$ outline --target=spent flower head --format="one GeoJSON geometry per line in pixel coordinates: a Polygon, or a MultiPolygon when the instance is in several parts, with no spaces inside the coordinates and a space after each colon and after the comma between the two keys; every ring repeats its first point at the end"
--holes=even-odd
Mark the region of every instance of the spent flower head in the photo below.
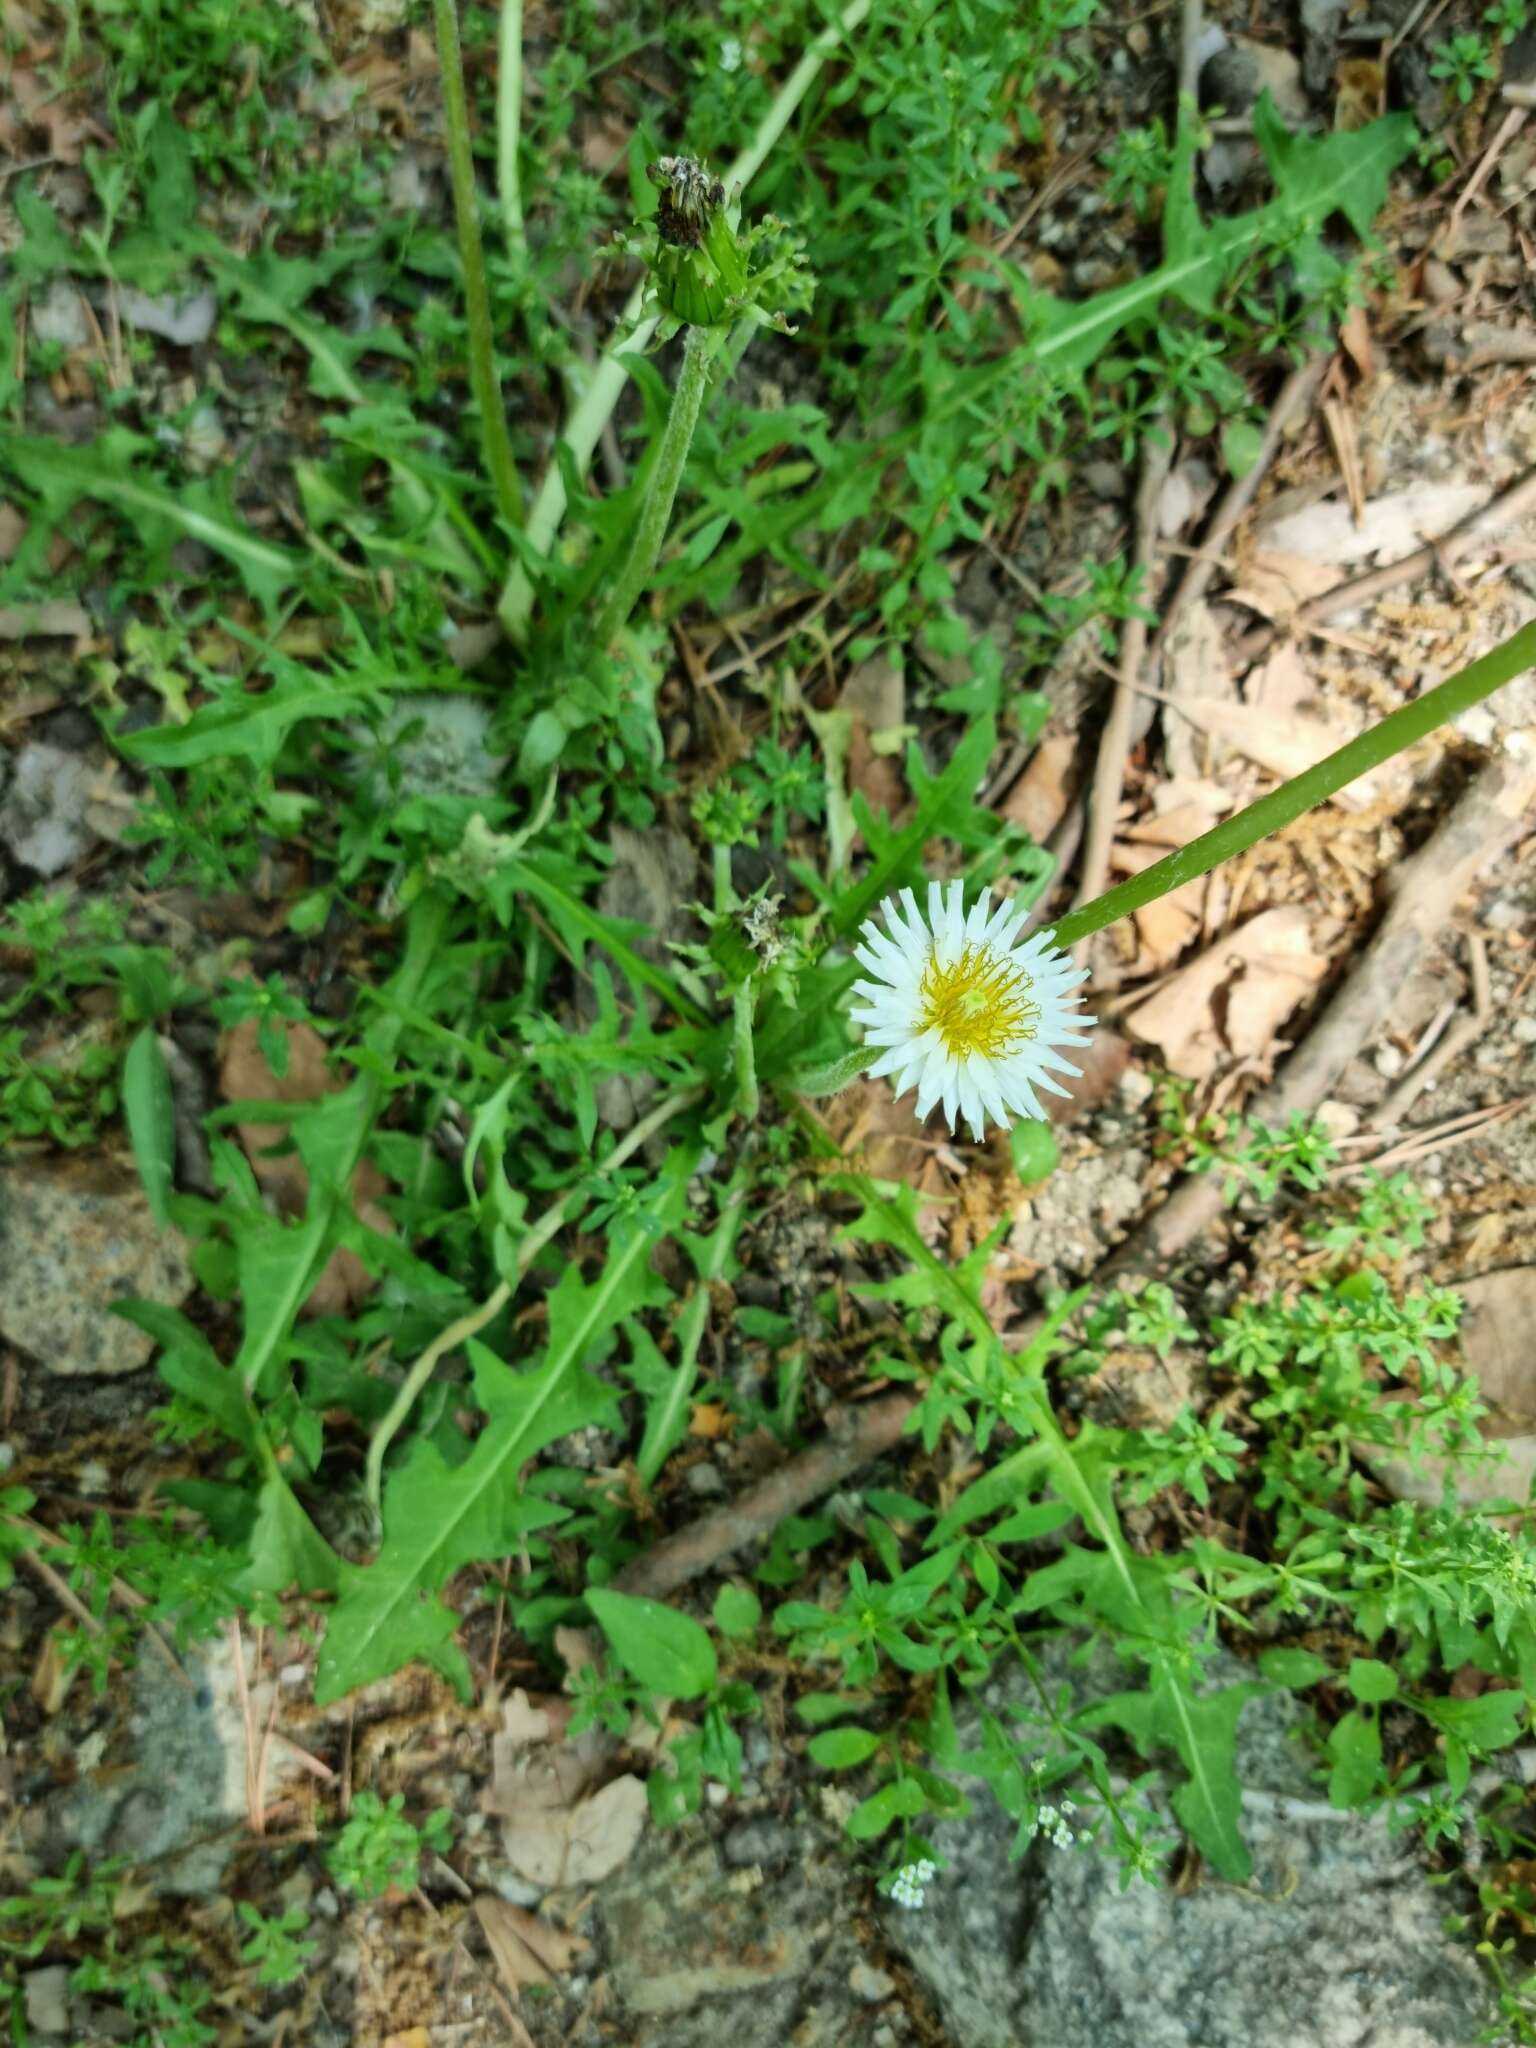
{"type": "Polygon", "coordinates": [[[887,930],[871,919],[862,927],[854,954],[873,976],[854,985],[865,1006],[850,1013],[866,1030],[866,1047],[876,1053],[869,1075],[893,1075],[897,1095],[916,1085],[919,1120],[940,1103],[951,1131],[962,1114],[980,1143],[988,1117],[1006,1129],[1013,1118],[1043,1119],[1037,1090],[1069,1094],[1046,1070],[1077,1076],[1081,1070],[1061,1056],[1060,1048],[1091,1042],[1074,990],[1088,977],[1042,935],[1021,936],[1028,907],[1013,899],[995,905],[986,889],[966,914],[961,882],[931,883],[925,920],[910,889],[901,892],[904,917],[890,898],[881,907],[887,930]]]}
{"type": "Polygon", "coordinates": [[[769,216],[748,229],[736,223],[724,184],[699,161],[687,156],[665,156],[646,166],[646,176],[659,193],[655,214],[628,247],[642,257],[651,273],[652,291],[662,313],[664,335],[679,326],[728,327],[743,319],[789,331],[784,315],[808,305],[813,283],[800,255],[800,246],[779,221],[769,216]]]}

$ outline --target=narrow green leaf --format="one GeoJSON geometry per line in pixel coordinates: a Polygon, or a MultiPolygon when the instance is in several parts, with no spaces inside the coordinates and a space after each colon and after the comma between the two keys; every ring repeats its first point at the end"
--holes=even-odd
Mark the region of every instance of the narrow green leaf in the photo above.
{"type": "Polygon", "coordinates": [[[161,1231],[169,1228],[169,1199],[173,1188],[175,1157],[174,1111],[171,1084],[166,1062],[153,1024],[145,1024],[132,1041],[125,1057],[122,1083],[124,1112],[134,1156],[154,1221],[161,1231]]]}

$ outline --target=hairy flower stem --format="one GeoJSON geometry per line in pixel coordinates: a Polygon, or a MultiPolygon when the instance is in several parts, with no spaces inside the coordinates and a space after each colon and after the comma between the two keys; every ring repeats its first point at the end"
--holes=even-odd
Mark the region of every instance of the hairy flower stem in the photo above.
{"type": "Polygon", "coordinates": [[[1378,767],[1536,665],[1536,623],[1523,628],[1486,655],[1444,683],[1396,711],[1322,761],[1144,871],[1063,917],[1051,930],[1051,942],[1062,950],[1162,897],[1287,826],[1357,778],[1378,767]]]}
{"type": "MultiPolygon", "coordinates": [[[[630,378],[625,358],[644,353],[657,327],[655,317],[642,317],[644,282],[633,291],[617,320],[615,333],[560,436],[576,476],[585,477],[600,437],[630,378]]],[[[745,190],[784,132],[827,61],[867,18],[872,0],[848,0],[839,17],[815,39],[778,92],[746,150],[721,174],[727,191],[745,190]]],[[[529,512],[525,538],[531,553],[547,557],[568,505],[566,473],[560,462],[550,461],[529,512]]],[[[498,606],[498,616],[511,641],[519,645],[525,640],[534,600],[534,585],[524,561],[514,563],[498,606]]]]}
{"type": "Polygon", "coordinates": [[[509,527],[521,528],[524,515],[523,501],[495,364],[490,306],[478,214],[478,203],[455,0],[433,0],[450,168],[463,276],[470,379],[481,423],[482,448],[499,512],[509,527]]]}
{"type": "Polygon", "coordinates": [[[688,452],[698,420],[712,362],[721,349],[721,331],[697,326],[686,329],[683,360],[670,410],[653,465],[627,560],[600,610],[595,628],[596,646],[606,648],[623,627],[652,574],[664,540],[688,452]]]}
{"type": "Polygon", "coordinates": [[[757,1116],[760,1104],[753,1040],[755,1001],[755,977],[750,977],[733,994],[733,1056],[737,1087],[734,1110],[750,1124],[757,1116]]]}
{"type": "Polygon", "coordinates": [[[518,161],[522,89],[522,46],[523,0],[502,0],[499,38],[497,112],[498,186],[504,233],[509,255],[519,262],[524,252],[525,228],[518,161]]]}

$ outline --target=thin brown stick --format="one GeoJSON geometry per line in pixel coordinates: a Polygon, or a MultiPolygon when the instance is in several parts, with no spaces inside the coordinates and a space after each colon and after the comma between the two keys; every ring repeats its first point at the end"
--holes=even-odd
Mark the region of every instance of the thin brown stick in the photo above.
{"type": "Polygon", "coordinates": [[[1322,350],[1310,357],[1288,375],[1272,407],[1255,461],[1248,471],[1230,484],[1208,526],[1199,550],[1166,606],[1152,644],[1153,660],[1160,658],[1172,628],[1183,609],[1204,596],[1218,568],[1223,566],[1224,549],[1276,458],[1288,427],[1311,405],[1333,355],[1330,350],[1322,350]]]}
{"type": "Polygon", "coordinates": [[[727,1553],[768,1533],[780,1520],[829,1491],[850,1474],[891,1448],[899,1439],[916,1398],[906,1393],[888,1395],[841,1412],[821,1439],[740,1495],[734,1503],[710,1512],[655,1545],[621,1571],[613,1584],[626,1593],[662,1598],[707,1569],[727,1553]]]}
{"type": "Polygon", "coordinates": [[[1485,1033],[1492,1014],[1492,999],[1485,941],[1475,932],[1468,939],[1472,978],[1473,1005],[1471,1013],[1462,1016],[1389,1094],[1369,1121],[1383,1130],[1399,1126],[1418,1097],[1459,1055],[1485,1033]]]}
{"type": "MultiPolygon", "coordinates": [[[[1126,620],[1121,633],[1117,679],[1099,747],[1088,808],[1088,820],[1075,908],[1101,895],[1108,877],[1110,854],[1132,739],[1132,727],[1148,644],[1148,621],[1137,612],[1126,620]]],[[[1142,573],[1143,586],[1149,577],[1157,545],[1159,497],[1171,463],[1171,441],[1148,437],[1143,441],[1142,466],[1135,511],[1135,565],[1142,573]]]]}
{"type": "MultiPolygon", "coordinates": [[[[1318,1108],[1348,1061],[1380,1023],[1420,956],[1450,918],[1462,893],[1517,835],[1525,812],[1536,800],[1536,768],[1502,755],[1480,774],[1424,847],[1395,872],[1389,905],[1378,930],[1281,1076],[1251,1106],[1255,1117],[1272,1125],[1318,1108]]],[[[656,1544],[619,1574],[614,1584],[625,1592],[662,1598],[820,1496],[898,1442],[918,1397],[901,1392],[843,1412],[823,1438],[737,1498],[656,1544]]],[[[1192,1176],[1094,1272],[1096,1288],[1165,1265],[1204,1232],[1223,1207],[1218,1176],[1192,1176]]]]}

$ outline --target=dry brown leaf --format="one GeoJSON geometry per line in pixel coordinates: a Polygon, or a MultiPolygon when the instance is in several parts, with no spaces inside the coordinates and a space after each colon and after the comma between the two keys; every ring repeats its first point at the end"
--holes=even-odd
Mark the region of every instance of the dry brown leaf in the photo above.
{"type": "Polygon", "coordinates": [[[850,790],[861,793],[876,814],[883,810],[894,816],[906,802],[906,791],[898,762],[905,717],[905,686],[903,670],[883,648],[856,667],[846,679],[836,707],[849,713],[851,719],[848,776],[850,790]]]}
{"type": "Polygon", "coordinates": [[[0,501],[0,563],[9,563],[15,556],[27,531],[27,522],[21,513],[7,501],[0,501]]]}
{"type": "MultiPolygon", "coordinates": [[[[1340,59],[1337,68],[1334,125],[1337,130],[1358,130],[1385,113],[1387,105],[1386,67],[1379,57],[1352,57],[1340,59]]],[[[1371,374],[1359,357],[1346,332],[1356,313],[1363,313],[1363,308],[1353,305],[1340,331],[1341,340],[1367,376],[1371,374]]]]}
{"type": "Polygon", "coordinates": [[[910,1091],[898,1101],[886,1079],[860,1079],[830,1100],[822,1112],[827,1127],[846,1154],[860,1153],[866,1170],[877,1178],[906,1181],[921,1191],[937,1192],[941,1183],[927,1179],[927,1169],[932,1163],[933,1145],[914,1113],[915,1095],[910,1091]]]}
{"type": "Polygon", "coordinates": [[[1268,711],[1290,712],[1317,696],[1317,685],[1297,645],[1291,641],[1281,641],[1265,661],[1248,672],[1243,687],[1249,704],[1261,705],[1268,711]]]}
{"type": "Polygon", "coordinates": [[[1301,555],[1266,547],[1245,564],[1238,584],[1222,594],[1227,602],[1240,604],[1278,623],[1290,618],[1306,602],[1325,593],[1341,580],[1341,573],[1331,565],[1314,562],[1301,555]]]}
{"type": "Polygon", "coordinates": [[[1124,1022],[1139,1037],[1160,1047],[1171,1071],[1188,1078],[1207,1079],[1228,1055],[1252,1057],[1268,1049],[1278,1028],[1324,976],[1329,962],[1310,950],[1307,912],[1297,904],[1265,911],[1213,945],[1128,1014],[1124,1022]]]}
{"type": "Polygon", "coordinates": [[[83,107],[77,95],[61,94],[42,72],[22,65],[12,69],[8,81],[11,101],[23,127],[45,136],[48,155],[58,164],[79,164],[86,142],[110,146],[114,138],[83,107]]]}
{"type": "Polygon", "coordinates": [[[18,640],[34,637],[54,637],[73,638],[87,636],[92,632],[92,619],[82,606],[74,601],[59,599],[0,608],[0,640],[18,640]]]}
{"type": "Polygon", "coordinates": [[[1135,911],[1133,920],[1142,946],[1135,965],[1137,974],[1158,972],[1175,962],[1200,933],[1201,916],[1175,900],[1173,893],[1135,911]]]}
{"type": "Polygon", "coordinates": [[[625,1773],[569,1807],[536,1804],[536,1786],[530,1781],[528,1799],[520,1803],[518,1814],[503,1822],[502,1843],[509,1862],[528,1881],[545,1888],[598,1882],[623,1866],[638,1843],[649,1808],[644,1781],[625,1773]]]}
{"type": "Polygon", "coordinates": [[[1349,501],[1352,520],[1358,525],[1363,521],[1365,513],[1366,487],[1355,420],[1348,406],[1339,398],[1327,398],[1321,406],[1324,421],[1349,501]]]}
{"type": "MultiPolygon", "coordinates": [[[[484,1811],[502,1817],[503,1847],[509,1861],[525,1879],[545,1887],[599,1881],[626,1861],[639,1838],[649,1808],[643,1780],[628,1773],[596,1788],[618,1747],[604,1731],[590,1728],[574,1739],[564,1735],[573,1703],[551,1700],[535,1704],[519,1690],[503,1706],[503,1728],[492,1740],[492,1783],[481,1798],[484,1811]],[[543,1717],[556,1737],[552,1740],[526,1739],[543,1717]]],[[[595,1654],[577,1653],[580,1664],[595,1661],[595,1654]]]]}
{"type": "MultiPolygon", "coordinates": [[[[1183,884],[1133,914],[1133,921],[1142,944],[1132,972],[1137,977],[1155,973],[1172,964],[1196,937],[1201,930],[1206,882],[1202,877],[1183,884]]],[[[1170,843],[1154,844],[1116,842],[1111,849],[1111,865],[1115,872],[1129,876],[1142,872],[1163,857],[1170,843]]]]}
{"type": "MultiPolygon", "coordinates": [[[[1234,703],[1221,698],[1181,697],[1180,714],[1198,728],[1283,780],[1301,774],[1355,737],[1353,730],[1296,709],[1285,715],[1272,706],[1234,703]]],[[[1345,810],[1356,810],[1373,798],[1375,786],[1369,773],[1333,795],[1331,800],[1345,810]]]]}
{"type": "MultiPolygon", "coordinates": [[[[1363,381],[1368,382],[1374,377],[1376,365],[1368,312],[1363,302],[1354,301],[1339,326],[1339,342],[1352,359],[1363,381]]],[[[1380,68],[1372,65],[1373,71],[1380,68]]]]}
{"type": "Polygon", "coordinates": [[[1155,810],[1151,816],[1124,830],[1123,840],[1132,844],[1145,844],[1164,850],[1172,850],[1184,846],[1207,831],[1232,804],[1223,794],[1214,808],[1203,796],[1193,797],[1165,809],[1155,810]]]}
{"type": "Polygon", "coordinates": [[[999,816],[1024,830],[1039,844],[1045,844],[1065,814],[1069,801],[1069,782],[1078,744],[1072,736],[1054,732],[1041,740],[1027,766],[998,807],[999,816]]]}
{"type": "Polygon", "coordinates": [[[1114,1093],[1129,1063],[1130,1049],[1125,1039],[1116,1032],[1103,1027],[1095,1027],[1089,1047],[1073,1050],[1074,1063],[1082,1069],[1080,1077],[1060,1076],[1061,1083],[1070,1092],[1065,1096],[1043,1095],[1041,1099],[1052,1124],[1063,1124],[1104,1102],[1114,1093]]]}
{"type": "Polygon", "coordinates": [[[549,1983],[553,1976],[569,1970],[590,1945],[583,1937],[557,1928],[524,1909],[506,1902],[494,1894],[482,1894],[475,1899],[475,1910],[508,1988],[515,1993],[528,1983],[549,1983]]]}
{"type": "MultiPolygon", "coordinates": [[[[308,1024],[284,1022],[281,1027],[288,1046],[287,1072],[277,1077],[261,1050],[256,1019],[248,1019],[225,1034],[221,1043],[220,1086],[226,1102],[253,1100],[301,1104],[340,1090],[343,1084],[326,1065],[326,1044],[308,1024]]],[[[286,1216],[302,1215],[308,1196],[308,1175],[298,1154],[288,1143],[287,1126],[247,1123],[236,1126],[259,1186],[286,1216]]],[[[304,1305],[305,1313],[316,1316],[350,1313],[373,1289],[377,1282],[357,1253],[342,1247],[332,1254],[304,1305]]],[[[384,1234],[393,1233],[393,1223],[377,1201],[389,1184],[372,1163],[364,1159],[353,1174],[351,1190],[358,1217],[367,1227],[384,1234]]]]}
{"type": "Polygon", "coordinates": [[[699,1403],[694,1408],[691,1415],[688,1432],[691,1436],[712,1440],[729,1434],[734,1425],[735,1417],[722,1403],[699,1403]]]}
{"type": "Polygon", "coordinates": [[[1186,698],[1238,697],[1220,628],[1209,605],[1201,601],[1187,605],[1177,617],[1169,636],[1163,662],[1165,705],[1163,721],[1165,757],[1169,775],[1178,780],[1201,780],[1205,774],[1207,749],[1196,729],[1180,715],[1179,708],[1186,698]]]}
{"type": "Polygon", "coordinates": [[[427,2027],[413,2026],[403,2031],[390,2034],[383,2041],[382,2048],[433,2048],[431,2031],[427,2027]]]}
{"type": "Polygon", "coordinates": [[[1379,556],[1385,562],[1408,555],[1428,541],[1438,539],[1487,501],[1487,487],[1483,482],[1421,479],[1378,497],[1365,506],[1362,520],[1357,524],[1348,503],[1328,498],[1284,514],[1260,530],[1263,550],[1294,554],[1312,563],[1337,568],[1363,563],[1379,556]]]}

